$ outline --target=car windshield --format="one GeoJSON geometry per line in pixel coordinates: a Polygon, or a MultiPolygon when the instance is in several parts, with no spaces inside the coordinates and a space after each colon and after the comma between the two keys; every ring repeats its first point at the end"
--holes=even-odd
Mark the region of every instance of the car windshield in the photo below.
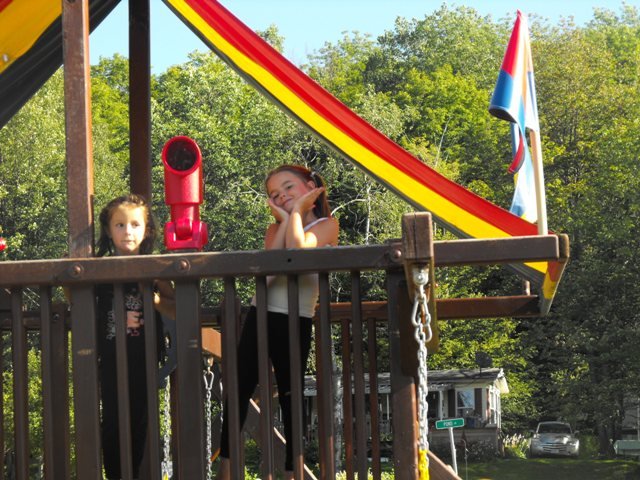
{"type": "Polygon", "coordinates": [[[554,433],[567,434],[571,434],[571,430],[569,426],[570,425],[558,423],[552,423],[550,424],[540,424],[538,427],[538,433],[554,433]]]}

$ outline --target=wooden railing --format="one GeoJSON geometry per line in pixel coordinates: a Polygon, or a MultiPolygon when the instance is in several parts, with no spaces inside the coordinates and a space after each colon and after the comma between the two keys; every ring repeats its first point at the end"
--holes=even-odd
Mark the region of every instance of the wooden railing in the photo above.
{"type": "MultiPolygon", "coordinates": [[[[94,285],[113,283],[117,294],[123,280],[142,283],[146,311],[152,310],[152,280],[161,279],[174,282],[176,290],[176,338],[177,366],[172,378],[172,452],[174,479],[204,479],[206,467],[201,330],[205,316],[201,308],[199,282],[203,279],[221,279],[224,283],[224,305],[221,316],[224,390],[229,402],[231,478],[243,478],[243,456],[237,402],[236,357],[224,353],[236,351],[240,313],[236,300],[236,280],[250,277],[255,283],[258,308],[261,389],[258,396],[261,412],[271,412],[270,370],[266,355],[265,319],[266,275],[287,275],[290,299],[297,299],[298,274],[319,273],[320,297],[315,324],[315,348],[318,392],[319,474],[322,479],[335,479],[335,438],[331,323],[340,325],[343,391],[355,393],[344,397],[344,447],[341,452],[348,475],[366,479],[368,450],[372,452],[374,478],[380,478],[378,419],[371,417],[373,435],[369,436],[366,421],[365,371],[375,380],[379,361],[375,340],[375,322],[386,315],[392,395],[393,461],[396,479],[417,479],[417,451],[415,369],[415,343],[407,332],[411,282],[405,273],[416,263],[433,271],[434,266],[559,259],[563,240],[555,236],[523,239],[516,249],[511,238],[501,250],[494,241],[432,243],[429,214],[404,218],[414,240],[393,241],[383,245],[290,250],[176,254],[88,259],[44,260],[0,263],[0,286],[8,293],[8,305],[0,306],[0,325],[10,338],[13,387],[13,427],[16,479],[28,479],[31,449],[28,428],[28,412],[27,330],[37,331],[42,363],[43,472],[46,479],[101,479],[99,386],[94,285]],[[386,304],[363,302],[361,273],[372,269],[386,272],[386,304]],[[347,307],[330,303],[329,275],[333,272],[351,273],[351,300],[347,307]],[[69,311],[52,303],[52,289],[61,286],[69,288],[73,300],[69,311]],[[22,296],[26,288],[37,294],[38,311],[28,313],[22,296]],[[69,418],[72,403],[73,429],[69,418]]],[[[147,383],[149,420],[149,440],[144,470],[150,479],[161,478],[160,418],[158,404],[158,367],[155,349],[155,322],[145,323],[147,383]]],[[[292,342],[292,374],[294,471],[296,479],[309,478],[304,467],[302,396],[299,346],[292,342]]],[[[119,357],[117,365],[120,423],[125,426],[129,415],[124,312],[116,312],[116,341],[119,357]]],[[[270,414],[260,414],[261,478],[275,478],[273,422],[270,414]]],[[[131,478],[130,429],[121,427],[121,451],[123,478],[131,478]]],[[[290,302],[289,337],[297,338],[297,301],[290,302]]],[[[432,457],[432,478],[457,478],[432,457]]],[[[526,296],[526,314],[535,315],[535,296],[526,296]]],[[[0,452],[8,445],[4,430],[0,430],[0,452]]],[[[512,307],[523,313],[521,297],[512,307]]],[[[468,303],[458,313],[470,316],[468,303]]],[[[456,316],[449,299],[448,316],[456,316]]],[[[435,296],[431,290],[432,309],[436,309],[435,296]]],[[[216,323],[211,314],[204,323],[216,323]]],[[[373,392],[369,402],[377,402],[373,392]]],[[[4,404],[3,413],[12,408],[4,404]]]]}

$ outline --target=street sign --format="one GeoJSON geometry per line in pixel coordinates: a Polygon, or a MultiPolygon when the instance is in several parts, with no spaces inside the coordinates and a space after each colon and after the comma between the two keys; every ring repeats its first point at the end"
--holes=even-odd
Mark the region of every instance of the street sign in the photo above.
{"type": "Polygon", "coordinates": [[[464,418],[456,418],[454,419],[449,419],[436,421],[435,424],[436,429],[454,428],[463,427],[464,425],[464,418]]]}

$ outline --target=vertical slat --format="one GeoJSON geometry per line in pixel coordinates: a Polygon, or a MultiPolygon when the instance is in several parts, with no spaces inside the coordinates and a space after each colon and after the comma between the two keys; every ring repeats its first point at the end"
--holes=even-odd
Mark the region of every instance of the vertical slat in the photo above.
{"type": "Polygon", "coordinates": [[[236,323],[237,315],[235,309],[235,280],[231,277],[225,277],[224,282],[225,293],[224,297],[225,307],[222,319],[222,337],[223,381],[228,409],[226,421],[229,426],[229,450],[230,472],[231,478],[238,479],[243,478],[244,470],[241,459],[241,439],[238,397],[238,380],[237,349],[237,327],[236,323]]]}
{"type": "Polygon", "coordinates": [[[144,326],[145,332],[145,355],[147,390],[147,410],[148,416],[147,447],[147,467],[150,479],[160,478],[161,474],[160,469],[160,445],[159,441],[160,437],[159,415],[158,394],[158,365],[157,336],[163,333],[158,331],[155,319],[155,314],[152,284],[146,283],[143,287],[145,322],[144,326]]]}
{"type": "Polygon", "coordinates": [[[352,283],[352,300],[351,304],[352,312],[352,334],[353,354],[354,376],[354,393],[355,405],[354,415],[356,422],[356,450],[357,454],[356,459],[358,478],[367,478],[367,444],[366,427],[365,390],[364,374],[363,353],[362,346],[363,342],[362,321],[362,311],[360,289],[360,272],[355,271],[351,273],[352,283]]]}
{"type": "Polygon", "coordinates": [[[344,419],[343,434],[345,453],[345,469],[347,480],[354,480],[354,449],[353,440],[354,436],[353,427],[353,408],[352,385],[351,350],[351,327],[350,320],[345,317],[342,321],[342,354],[343,376],[343,415],[344,419]]]}
{"type": "Polygon", "coordinates": [[[97,361],[97,346],[95,300],[92,286],[83,285],[73,288],[71,292],[72,306],[71,310],[73,374],[74,396],[74,412],[76,455],[77,478],[100,480],[101,476],[99,403],[97,361]]]}
{"type": "Polygon", "coordinates": [[[317,374],[318,422],[318,434],[320,454],[320,474],[321,480],[333,480],[335,475],[334,435],[333,424],[333,393],[331,343],[330,306],[330,295],[328,274],[322,272],[319,276],[319,298],[320,312],[318,321],[316,325],[316,354],[317,374]]]}
{"type": "Polygon", "coordinates": [[[407,296],[406,289],[401,287],[404,277],[403,271],[388,272],[387,281],[389,332],[389,340],[392,406],[393,438],[393,455],[395,478],[399,480],[418,479],[417,460],[417,441],[418,437],[417,426],[416,391],[413,377],[404,374],[401,365],[400,322],[410,320],[398,318],[399,304],[398,300],[400,295],[407,296]]]}
{"type": "Polygon", "coordinates": [[[89,44],[89,0],[63,0],[62,26],[63,30],[66,142],[67,188],[68,238],[69,256],[87,258],[92,256],[93,248],[93,164],[92,155],[89,44]]]}
{"type": "Polygon", "coordinates": [[[204,426],[202,364],[200,321],[199,317],[200,299],[198,284],[194,282],[177,282],[176,287],[176,325],[177,347],[178,417],[177,436],[179,461],[178,466],[177,478],[192,479],[204,478],[205,467],[204,450],[204,426]]]}
{"type": "Polygon", "coordinates": [[[41,318],[42,380],[43,398],[44,452],[44,475],[46,480],[65,479],[69,477],[69,411],[67,369],[68,371],[67,338],[63,315],[59,312],[53,312],[51,306],[51,287],[41,287],[40,292],[41,318]]]}
{"type": "Polygon", "coordinates": [[[150,138],[151,124],[150,89],[150,7],[149,0],[129,0],[129,76],[130,80],[129,113],[130,135],[131,191],[151,200],[151,142],[150,138]]]}
{"type": "Polygon", "coordinates": [[[288,326],[291,370],[291,398],[292,432],[293,467],[294,477],[296,480],[300,480],[304,479],[303,434],[303,426],[302,399],[303,395],[300,341],[300,328],[298,294],[299,290],[299,283],[297,275],[288,275],[288,307],[289,311],[288,320],[288,326]]]}
{"type": "Polygon", "coordinates": [[[373,480],[381,480],[380,444],[380,434],[378,410],[379,399],[378,394],[377,361],[376,326],[376,318],[369,318],[367,332],[367,346],[369,366],[369,388],[371,436],[372,464],[372,470],[373,480]]]}
{"type": "Polygon", "coordinates": [[[16,479],[21,480],[28,480],[29,449],[28,428],[28,380],[27,357],[27,341],[26,330],[23,324],[22,301],[22,289],[17,288],[11,290],[12,326],[12,354],[14,382],[13,386],[14,400],[14,430],[16,462],[16,479]]]}
{"type": "Polygon", "coordinates": [[[114,317],[115,315],[117,390],[118,422],[120,457],[120,464],[121,474],[125,480],[131,480],[133,476],[131,453],[132,451],[129,382],[128,367],[127,336],[127,322],[124,301],[123,284],[116,284],[113,291],[114,317]]]}
{"type": "Polygon", "coordinates": [[[274,463],[272,407],[272,396],[271,365],[269,359],[267,321],[267,285],[265,276],[258,276],[256,280],[257,329],[258,335],[258,354],[260,397],[260,425],[262,462],[261,463],[261,478],[268,480],[275,478],[274,463]]]}

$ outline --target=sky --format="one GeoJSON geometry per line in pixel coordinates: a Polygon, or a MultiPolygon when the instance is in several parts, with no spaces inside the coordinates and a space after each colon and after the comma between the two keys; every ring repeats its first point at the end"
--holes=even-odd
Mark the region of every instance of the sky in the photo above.
{"type": "MultiPolygon", "coordinates": [[[[274,24],[284,38],[284,55],[291,61],[299,65],[307,62],[307,55],[318,51],[326,42],[335,43],[347,32],[357,31],[363,34],[371,34],[374,39],[385,31],[392,30],[397,17],[422,19],[440,8],[446,2],[427,0],[220,0],[223,5],[253,30],[263,30],[274,24]]],[[[594,8],[606,8],[619,12],[623,0],[538,0],[534,1],[484,0],[446,1],[448,7],[466,6],[474,8],[482,15],[491,15],[494,20],[514,18],[517,8],[527,14],[537,14],[547,19],[552,24],[557,24],[561,18],[573,17],[576,24],[583,24],[592,19],[594,8]]],[[[153,73],[160,74],[170,66],[187,61],[189,53],[195,50],[207,51],[208,47],[160,0],[151,0],[151,61],[153,73]]],[[[91,64],[97,63],[100,57],[110,57],[116,52],[128,57],[128,0],[123,0],[91,35],[90,42],[91,64]]],[[[626,0],[626,4],[640,8],[640,0],[626,0]]]]}

